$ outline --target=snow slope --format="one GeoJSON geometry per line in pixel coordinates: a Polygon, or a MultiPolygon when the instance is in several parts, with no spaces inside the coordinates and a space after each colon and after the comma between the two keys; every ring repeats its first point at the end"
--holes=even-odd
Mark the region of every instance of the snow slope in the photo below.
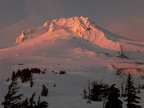
{"type": "MultiPolygon", "coordinates": [[[[17,45],[7,48],[0,49],[0,70],[1,68],[0,77],[0,97],[3,97],[6,94],[7,88],[10,82],[5,82],[7,78],[10,78],[13,71],[17,71],[18,69],[31,68],[36,68],[47,69],[46,75],[34,75],[34,87],[29,89],[29,84],[25,83],[21,85],[20,92],[24,93],[26,96],[30,97],[33,92],[40,94],[42,84],[47,84],[49,89],[49,96],[43,99],[48,101],[50,105],[50,108],[58,108],[56,107],[65,108],[95,108],[95,106],[102,108],[103,102],[92,102],[92,104],[87,104],[85,100],[82,99],[83,87],[87,88],[88,82],[97,81],[102,81],[111,84],[116,83],[119,89],[122,81],[126,79],[125,74],[121,77],[115,75],[118,69],[123,73],[127,73],[136,74],[137,79],[135,83],[137,86],[139,81],[142,85],[144,82],[140,77],[144,75],[144,44],[130,40],[112,33],[100,27],[87,18],[83,17],[73,17],[71,18],[65,18],[55,19],[51,21],[47,21],[44,25],[36,29],[31,29],[22,32],[22,33],[16,40],[17,45]],[[61,70],[65,70],[68,74],[63,75],[55,74],[51,71],[58,72],[61,70]],[[57,85],[54,89],[53,85],[55,82],[57,85]],[[22,63],[24,65],[18,65],[22,63]]],[[[142,99],[140,104],[144,107],[143,103],[144,99],[143,96],[144,94],[143,91],[141,95],[142,99]]],[[[1,98],[0,102],[2,102],[2,98],[1,98]]],[[[125,105],[124,103],[124,108],[126,108],[125,105]]]]}
{"type": "MultiPolygon", "coordinates": [[[[119,54],[123,53],[131,58],[132,58],[136,55],[144,55],[142,54],[144,51],[144,44],[138,43],[140,42],[135,42],[129,39],[127,39],[125,38],[112,33],[98,26],[86,17],[80,16],[82,17],[74,17],[66,19],[66,18],[55,19],[51,21],[47,21],[43,26],[36,29],[30,29],[26,31],[22,32],[22,33],[16,40],[17,43],[20,42],[37,37],[39,37],[45,39],[51,37],[49,34],[51,33],[55,33],[60,34],[61,38],[63,35],[61,34],[64,34],[66,36],[74,36],[79,38],[79,37],[91,42],[93,44],[98,47],[99,47],[103,50],[106,50],[105,54],[106,53],[110,54],[108,53],[110,52],[114,54],[112,55],[119,56],[119,54]]],[[[104,51],[103,52],[104,54],[104,51]]]]}

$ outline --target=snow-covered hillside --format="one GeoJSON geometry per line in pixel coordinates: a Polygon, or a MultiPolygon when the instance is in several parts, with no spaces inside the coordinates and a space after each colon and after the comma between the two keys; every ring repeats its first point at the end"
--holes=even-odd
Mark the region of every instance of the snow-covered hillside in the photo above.
{"type": "MultiPolygon", "coordinates": [[[[34,28],[23,31],[21,35],[16,39],[16,45],[12,47],[0,49],[0,89],[0,97],[3,97],[6,93],[9,82],[5,82],[7,78],[10,78],[13,71],[17,71],[19,69],[30,68],[34,68],[47,69],[46,74],[42,75],[34,75],[34,87],[29,89],[27,83],[22,84],[20,91],[30,97],[31,93],[35,92],[40,93],[42,83],[43,84],[47,84],[49,89],[49,96],[43,99],[48,101],[50,105],[49,108],[58,108],[56,107],[65,108],[95,108],[95,106],[99,106],[99,108],[102,108],[102,102],[92,102],[92,104],[87,104],[85,100],[83,100],[81,95],[84,87],[87,87],[88,81],[102,81],[111,84],[117,83],[116,84],[119,89],[122,81],[125,80],[125,76],[121,77],[116,75],[117,71],[124,73],[136,74],[137,78],[135,83],[138,84],[138,82],[142,84],[144,83],[143,79],[139,78],[144,75],[144,44],[119,36],[108,31],[104,29],[97,25],[89,19],[85,17],[73,17],[71,18],[65,18],[55,19],[51,21],[47,21],[44,25],[38,28],[34,28]],[[62,70],[65,70],[68,74],[62,75],[55,74],[51,71],[58,72],[62,70]],[[57,85],[54,89],[53,85],[55,82],[57,85]]],[[[140,102],[144,101],[143,96],[140,102]]],[[[143,107],[144,103],[140,103],[143,107]]],[[[3,98],[1,98],[0,102],[1,102],[3,98]]],[[[123,107],[125,108],[125,103],[123,107]]],[[[141,94],[144,95],[144,93],[141,94]]]]}
{"type": "Polygon", "coordinates": [[[139,43],[125,38],[112,33],[100,27],[91,21],[86,17],[87,18],[80,16],[82,17],[74,17],[66,19],[66,18],[55,19],[51,21],[47,21],[43,26],[36,29],[30,29],[26,31],[23,31],[21,35],[16,39],[16,42],[22,42],[29,39],[35,38],[37,37],[39,41],[41,37],[41,39],[46,39],[52,37],[52,34],[56,34],[55,33],[59,34],[58,37],[69,36],[73,36],[77,38],[81,38],[86,40],[90,42],[94,46],[99,47],[102,51],[102,53],[106,53],[109,54],[110,52],[114,55],[116,56],[120,56],[121,53],[124,53],[126,57],[127,56],[131,58],[133,58],[135,55],[138,57],[137,55],[144,55],[142,54],[144,51],[144,44],[139,43]]]}

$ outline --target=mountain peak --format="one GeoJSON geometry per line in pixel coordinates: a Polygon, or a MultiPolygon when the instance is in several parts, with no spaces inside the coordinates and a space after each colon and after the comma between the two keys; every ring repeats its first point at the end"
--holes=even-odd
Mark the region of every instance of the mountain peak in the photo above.
{"type": "Polygon", "coordinates": [[[16,39],[16,42],[22,42],[29,39],[33,38],[37,39],[38,36],[42,38],[38,38],[38,39],[42,39],[44,40],[48,38],[53,36],[55,37],[70,36],[74,36],[82,38],[88,41],[105,49],[107,49],[115,51],[119,51],[123,50],[134,51],[141,50],[139,43],[133,44],[134,42],[131,40],[120,36],[110,32],[104,29],[97,25],[93,22],[87,17],[82,17],[84,16],[79,17],[75,16],[76,17],[66,18],[61,18],[52,20],[45,23],[40,27],[36,29],[31,28],[26,31],[23,31],[21,35],[16,39]]]}
{"type": "Polygon", "coordinates": [[[25,37],[25,32],[23,31],[20,36],[16,39],[16,43],[18,43],[24,41],[25,37]]]}
{"type": "Polygon", "coordinates": [[[70,29],[73,28],[73,32],[77,32],[75,31],[78,30],[78,29],[84,31],[87,27],[88,29],[91,23],[87,17],[82,17],[84,16],[79,17],[75,16],[76,17],[66,18],[55,19],[49,22],[47,22],[42,26],[46,27],[47,26],[48,27],[49,25],[49,31],[53,31],[57,29],[64,28],[70,29]]]}
{"type": "Polygon", "coordinates": [[[53,32],[59,29],[67,29],[71,30],[74,34],[81,35],[77,33],[80,32],[82,32],[88,30],[90,30],[91,25],[92,27],[92,22],[87,18],[89,17],[82,17],[84,16],[79,17],[75,16],[76,17],[67,18],[53,19],[55,20],[45,22],[44,25],[36,29],[31,28],[25,31],[23,31],[21,35],[16,39],[16,43],[23,42],[24,40],[39,36],[45,34],[47,32],[53,32]]]}

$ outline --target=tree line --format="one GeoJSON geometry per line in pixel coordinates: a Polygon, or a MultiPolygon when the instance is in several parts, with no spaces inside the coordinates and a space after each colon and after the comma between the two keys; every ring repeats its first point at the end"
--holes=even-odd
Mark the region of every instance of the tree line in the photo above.
{"type": "MultiPolygon", "coordinates": [[[[88,92],[85,88],[83,91],[83,97],[84,99],[88,99],[87,103],[91,103],[91,101],[102,101],[102,100],[104,101],[103,106],[103,108],[122,108],[123,102],[119,99],[120,95],[120,90],[114,86],[116,85],[114,84],[110,86],[107,84],[101,82],[99,83],[94,81],[91,83],[89,83],[88,88],[88,92]]],[[[124,101],[128,102],[127,103],[127,108],[142,108],[140,107],[142,106],[138,105],[140,99],[141,98],[137,96],[137,93],[140,93],[140,91],[138,92],[136,87],[134,87],[134,80],[132,76],[133,75],[128,74],[128,76],[126,82],[125,92],[122,96],[126,99],[124,101]]]]}
{"type": "Polygon", "coordinates": [[[5,107],[3,108],[47,108],[49,104],[47,104],[49,103],[45,101],[41,101],[41,97],[42,96],[47,96],[48,94],[48,88],[44,85],[42,85],[42,86],[41,96],[39,96],[38,100],[37,101],[34,99],[36,94],[34,92],[30,98],[26,97],[26,99],[25,100],[21,100],[23,96],[23,94],[17,94],[18,90],[19,92],[20,87],[19,86],[18,87],[19,83],[17,79],[19,77],[23,77],[23,74],[24,76],[24,78],[25,80],[23,81],[31,80],[31,73],[34,72],[38,73],[41,71],[38,69],[34,69],[28,70],[30,69],[25,69],[21,71],[18,70],[16,74],[13,73],[15,72],[13,72],[11,80],[11,84],[9,85],[7,94],[4,96],[4,100],[1,104],[5,107]],[[24,73],[26,73],[26,75],[24,75],[24,73]]]}

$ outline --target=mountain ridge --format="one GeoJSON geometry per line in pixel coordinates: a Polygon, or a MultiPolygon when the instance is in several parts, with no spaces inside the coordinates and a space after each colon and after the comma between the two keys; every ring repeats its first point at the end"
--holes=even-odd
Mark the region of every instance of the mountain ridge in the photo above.
{"type": "Polygon", "coordinates": [[[48,21],[43,24],[44,25],[36,29],[32,28],[27,30],[28,31],[23,31],[21,35],[16,39],[16,43],[22,43],[27,40],[31,41],[32,43],[32,40],[35,41],[45,40],[56,37],[71,36],[79,37],[88,41],[97,46],[101,47],[102,49],[103,50],[110,50],[105,52],[109,54],[109,51],[111,52],[116,56],[123,56],[121,57],[131,56],[130,57],[134,55],[129,52],[136,53],[144,52],[144,44],[131,40],[112,33],[108,31],[97,25],[93,22],[87,17],[86,17],[81,16],[81,17],[62,18],[51,20],[53,21],[48,21]]]}
{"type": "MultiPolygon", "coordinates": [[[[67,29],[74,28],[70,31],[72,31],[74,35],[83,35],[79,32],[82,32],[86,30],[90,30],[92,29],[97,31],[100,32],[104,31],[110,34],[111,32],[108,31],[97,25],[89,19],[87,18],[89,17],[85,17],[81,16],[82,17],[77,17],[65,18],[53,19],[55,20],[44,22],[46,23],[42,24],[44,25],[36,29],[32,28],[29,29],[25,31],[23,31],[21,35],[20,34],[21,38],[31,38],[37,35],[39,35],[43,34],[47,32],[51,32],[57,29],[63,28],[67,29]],[[40,32],[42,33],[39,33],[40,32]],[[34,33],[36,34],[33,34],[34,33]]],[[[119,37],[121,39],[125,39],[130,40],[130,39],[120,36],[119,36],[115,34],[115,36],[119,37]]],[[[20,38],[18,37],[16,41],[16,42],[20,42],[24,40],[19,40],[20,38]]],[[[113,32],[112,34],[114,35],[113,32]]]]}

